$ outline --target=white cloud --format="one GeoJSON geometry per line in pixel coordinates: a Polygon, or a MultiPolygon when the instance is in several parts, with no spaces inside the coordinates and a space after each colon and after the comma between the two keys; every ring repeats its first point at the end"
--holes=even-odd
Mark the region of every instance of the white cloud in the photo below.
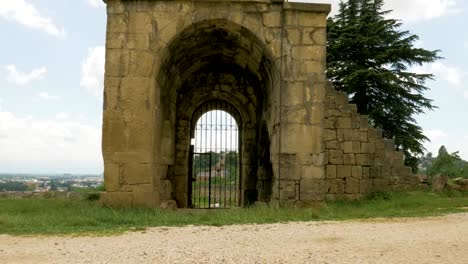
{"type": "Polygon", "coordinates": [[[468,49],[468,41],[465,41],[464,44],[464,48],[467,49],[468,49]]]}
{"type": "Polygon", "coordinates": [[[101,142],[101,129],[97,127],[89,125],[81,121],[72,120],[66,114],[62,113],[57,114],[57,118],[49,120],[37,120],[31,117],[23,117],[11,112],[5,111],[0,111],[0,155],[0,168],[4,171],[29,172],[76,172],[80,173],[87,172],[100,173],[102,169],[101,142]]]}
{"type": "Polygon", "coordinates": [[[428,137],[430,141],[425,143],[425,148],[426,148],[428,152],[430,152],[434,154],[434,156],[437,156],[438,151],[441,146],[447,143],[447,133],[440,129],[431,129],[433,130],[428,130],[424,131],[424,135],[428,137]]]}
{"type": "Polygon", "coordinates": [[[428,130],[424,132],[427,137],[432,141],[437,141],[446,137],[448,135],[442,130],[438,129],[434,129],[432,130],[428,130]]]}
{"type": "Polygon", "coordinates": [[[395,11],[390,15],[396,18],[401,19],[407,22],[414,22],[425,21],[444,16],[461,12],[458,3],[461,1],[455,0],[392,0],[386,2],[385,8],[395,11]]]}
{"type": "Polygon", "coordinates": [[[430,142],[425,142],[424,146],[428,152],[432,152],[433,156],[437,156],[439,149],[443,144],[450,153],[458,151],[461,158],[468,161],[468,135],[461,135],[456,132],[439,129],[435,128],[437,129],[425,130],[424,133],[430,140],[430,142]]]}
{"type": "Polygon", "coordinates": [[[26,73],[19,71],[15,65],[9,65],[4,67],[8,74],[7,79],[10,82],[19,85],[24,85],[28,84],[33,81],[43,79],[47,71],[46,67],[36,68],[38,69],[33,69],[30,73],[26,73]]]}
{"type": "Polygon", "coordinates": [[[12,20],[16,22],[31,28],[43,31],[51,35],[59,37],[65,37],[65,31],[63,28],[59,28],[52,20],[51,18],[41,15],[34,5],[27,0],[4,0],[0,2],[0,16],[8,20],[12,20]]]}
{"type": "MultiPolygon", "coordinates": [[[[393,18],[401,19],[407,22],[416,22],[425,21],[444,16],[460,12],[460,8],[459,6],[460,0],[385,0],[384,10],[391,10],[395,11],[389,15],[393,18]]],[[[293,0],[292,2],[302,2],[325,3],[332,3],[332,9],[331,16],[335,15],[338,11],[339,7],[339,0],[293,0]]]]}
{"type": "Polygon", "coordinates": [[[103,1],[104,0],[87,0],[88,4],[89,4],[94,7],[96,8],[105,7],[105,5],[103,1]]]}
{"type": "Polygon", "coordinates": [[[464,94],[464,98],[468,100],[468,91],[465,91],[464,94]]]}
{"type": "Polygon", "coordinates": [[[47,100],[57,100],[61,99],[60,96],[58,96],[50,95],[49,93],[45,92],[41,92],[37,95],[40,99],[47,100]]]}
{"type": "Polygon", "coordinates": [[[63,120],[68,119],[70,118],[68,114],[64,112],[61,112],[56,115],[56,119],[63,120]]]}
{"type": "Polygon", "coordinates": [[[98,97],[102,97],[104,86],[104,79],[105,57],[105,50],[104,46],[100,46],[93,48],[89,48],[87,56],[82,63],[81,68],[82,73],[80,85],[98,97]]]}
{"type": "Polygon", "coordinates": [[[458,86],[462,84],[463,75],[464,75],[463,71],[458,67],[448,66],[441,62],[433,62],[435,63],[425,64],[422,66],[417,66],[413,68],[414,72],[419,73],[427,73],[435,75],[436,80],[443,80],[453,85],[457,85],[458,86]]]}

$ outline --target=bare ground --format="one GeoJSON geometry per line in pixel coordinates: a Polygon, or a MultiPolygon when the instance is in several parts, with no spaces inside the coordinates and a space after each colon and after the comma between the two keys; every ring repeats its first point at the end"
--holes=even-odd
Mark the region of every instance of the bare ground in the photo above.
{"type": "Polygon", "coordinates": [[[131,232],[118,236],[98,237],[16,237],[0,234],[0,263],[223,263],[468,263],[468,214],[454,214],[441,217],[388,219],[336,222],[312,222],[260,225],[244,225],[217,227],[193,226],[174,228],[152,228],[143,232],[131,232]]]}

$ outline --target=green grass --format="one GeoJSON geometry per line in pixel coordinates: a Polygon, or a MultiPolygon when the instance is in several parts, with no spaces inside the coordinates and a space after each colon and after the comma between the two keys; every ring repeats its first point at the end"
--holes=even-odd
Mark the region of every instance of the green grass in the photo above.
{"type": "Polygon", "coordinates": [[[165,226],[206,225],[220,226],[224,225],[257,223],[258,224],[296,221],[341,220],[383,217],[405,217],[438,215],[457,212],[468,212],[468,193],[453,192],[436,193],[419,191],[407,193],[378,193],[360,201],[353,201],[328,203],[320,208],[295,209],[289,208],[267,208],[263,207],[225,210],[188,210],[168,211],[145,209],[113,209],[100,206],[96,201],[56,199],[0,199],[0,234],[25,235],[43,234],[47,235],[56,234],[101,235],[120,233],[129,230],[144,230],[148,227],[165,226]]]}

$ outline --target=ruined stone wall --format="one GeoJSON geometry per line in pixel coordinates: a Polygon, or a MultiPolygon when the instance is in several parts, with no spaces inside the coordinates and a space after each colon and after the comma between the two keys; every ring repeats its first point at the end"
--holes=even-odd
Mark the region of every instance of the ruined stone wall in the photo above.
{"type": "Polygon", "coordinates": [[[115,206],[156,207],[168,205],[186,207],[188,203],[190,133],[196,110],[209,100],[218,100],[228,103],[240,117],[242,181],[240,193],[243,204],[258,200],[284,206],[300,206],[337,198],[356,198],[370,191],[408,185],[410,181],[410,169],[403,166],[403,154],[393,152],[394,145],[382,140],[377,130],[370,128],[366,119],[358,116],[354,107],[347,105],[346,96],[326,87],[325,69],[326,63],[326,18],[331,5],[298,3],[268,0],[107,0],[107,12],[106,57],[102,147],[104,160],[104,172],[106,191],[101,198],[104,203],[115,206]]]}
{"type": "Polygon", "coordinates": [[[368,116],[358,115],[356,105],[348,103],[348,97],[346,93],[336,91],[330,83],[326,91],[324,134],[325,149],[327,154],[326,177],[326,196],[327,200],[344,199],[357,199],[371,192],[380,191],[400,190],[413,187],[419,183],[417,177],[413,176],[411,168],[404,165],[404,152],[395,151],[395,145],[393,140],[384,139],[380,130],[369,125],[368,116]]]}

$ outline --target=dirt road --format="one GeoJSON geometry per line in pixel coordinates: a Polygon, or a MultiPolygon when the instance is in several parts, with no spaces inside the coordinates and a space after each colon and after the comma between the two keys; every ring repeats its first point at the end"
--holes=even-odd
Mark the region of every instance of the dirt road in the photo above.
{"type": "Polygon", "coordinates": [[[381,219],[365,221],[291,223],[284,224],[250,225],[214,227],[152,228],[146,231],[133,232],[118,236],[106,237],[14,237],[0,234],[0,263],[159,263],[468,263],[468,214],[455,214],[441,217],[397,219],[381,219]]]}

